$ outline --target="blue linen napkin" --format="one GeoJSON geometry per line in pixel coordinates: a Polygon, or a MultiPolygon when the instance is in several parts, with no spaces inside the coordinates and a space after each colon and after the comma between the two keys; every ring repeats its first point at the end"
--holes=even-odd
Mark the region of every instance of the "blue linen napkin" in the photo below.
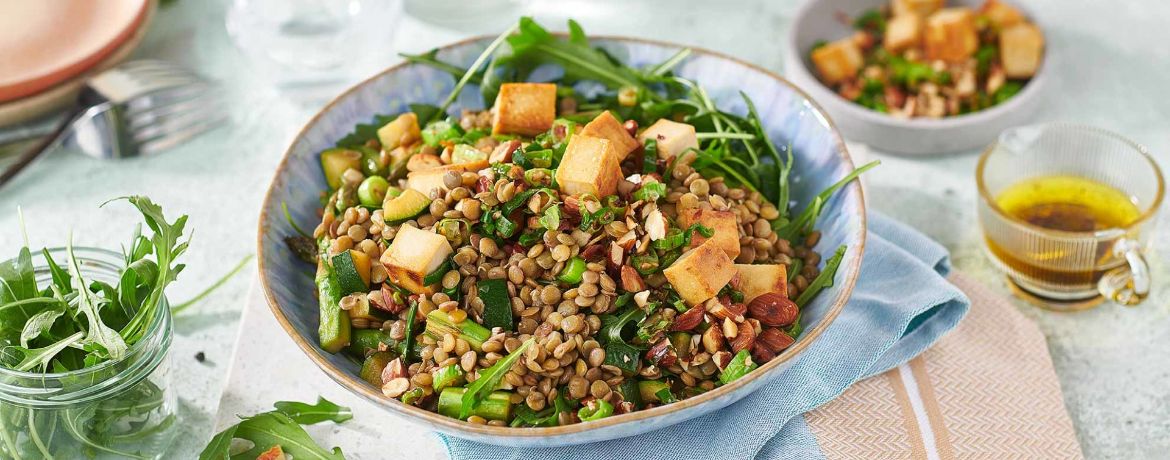
{"type": "Polygon", "coordinates": [[[861,272],[849,304],[823,334],[784,374],[766,386],[724,409],[658,431],[599,443],[553,448],[510,448],[474,442],[440,434],[452,459],[571,459],[596,460],[600,458],[671,459],[824,458],[801,415],[837,397],[853,382],[887,371],[921,353],[957,324],[969,308],[970,300],[944,278],[950,269],[947,249],[913,229],[880,214],[870,212],[868,237],[861,272]]]}

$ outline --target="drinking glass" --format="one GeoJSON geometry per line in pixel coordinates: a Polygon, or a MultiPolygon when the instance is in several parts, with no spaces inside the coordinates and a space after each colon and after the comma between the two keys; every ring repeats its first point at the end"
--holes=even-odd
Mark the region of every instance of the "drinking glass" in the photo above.
{"type": "Polygon", "coordinates": [[[1016,285],[1029,293],[1049,301],[1047,306],[1054,309],[1071,309],[1071,305],[1091,305],[1080,301],[1100,296],[1122,305],[1137,305],[1149,294],[1151,279],[1145,257],[1164,193],[1164,180],[1159,168],[1144,147],[1117,134],[1098,128],[1062,123],[1021,127],[1006,131],[982,154],[977,167],[976,177],[980,196],[978,211],[990,258],[1016,285]],[[997,205],[996,199],[1005,189],[1028,179],[1056,175],[1081,177],[1105,184],[1125,194],[1140,210],[1139,217],[1123,227],[1081,232],[1062,231],[1040,227],[1011,216],[997,205]]]}
{"type": "Polygon", "coordinates": [[[237,46],[246,56],[254,69],[265,76],[284,92],[297,96],[313,97],[317,93],[331,95],[340,88],[377,71],[396,60],[393,44],[394,36],[401,13],[401,0],[231,0],[226,22],[228,32],[237,46]]]}

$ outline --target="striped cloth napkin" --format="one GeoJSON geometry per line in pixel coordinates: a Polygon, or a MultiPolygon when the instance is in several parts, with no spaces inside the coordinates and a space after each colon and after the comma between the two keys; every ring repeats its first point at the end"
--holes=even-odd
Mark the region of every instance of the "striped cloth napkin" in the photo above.
{"type": "MultiPolygon", "coordinates": [[[[812,458],[840,459],[871,458],[894,459],[1024,459],[1079,459],[1083,457],[1066,408],[1042,332],[1005,299],[958,273],[949,279],[973,301],[969,314],[954,331],[917,357],[882,374],[853,384],[842,396],[790,423],[785,432],[808,431],[816,441],[817,450],[812,458]]],[[[776,452],[761,452],[763,458],[811,458],[776,452]]]]}
{"type": "Polygon", "coordinates": [[[593,444],[542,449],[519,449],[488,445],[441,435],[453,459],[686,459],[989,458],[1081,458],[1042,335],[1009,304],[956,274],[948,283],[949,264],[947,250],[915,230],[872,212],[861,276],[848,306],[819,340],[811,346],[791,368],[769,385],[720,411],[650,433],[593,444]],[[943,339],[967,313],[969,305],[974,312],[955,332],[943,339]]]}

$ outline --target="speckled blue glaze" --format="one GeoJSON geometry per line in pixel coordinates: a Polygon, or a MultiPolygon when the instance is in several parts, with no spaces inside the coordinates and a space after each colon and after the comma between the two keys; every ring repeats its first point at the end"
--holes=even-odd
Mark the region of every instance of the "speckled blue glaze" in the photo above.
{"type": "MultiPolygon", "coordinates": [[[[344,356],[327,354],[317,347],[318,310],[311,267],[296,259],[284,245],[282,238],[296,233],[281,213],[281,203],[286,203],[293,219],[304,229],[313,229],[318,222],[319,194],[326,187],[317,154],[351,131],[355,124],[366,122],[375,115],[406,111],[408,102],[439,103],[454,85],[450,75],[422,66],[404,64],[365,81],[337,98],[304,128],[289,147],[285,159],[277,171],[263,205],[259,235],[260,275],[267,298],[277,319],[315,363],[339,384],[402,417],[451,435],[489,443],[514,446],[553,446],[593,442],[638,434],[668,426],[725,407],[770,381],[785,370],[799,353],[825,329],[847,301],[859,269],[865,233],[864,207],[860,188],[854,182],[827,202],[819,227],[823,235],[816,249],[825,255],[843,243],[850,247],[833,286],[822,293],[805,311],[806,331],[786,353],[744,378],[716,390],[679,403],[584,424],[551,428],[513,429],[472,425],[433,414],[381,396],[380,391],[356,377],[360,366],[344,356]]],[[[678,74],[700,82],[720,108],[743,114],[747,110],[737,92],[743,91],[754,101],[773,141],[779,146],[793,145],[795,157],[792,196],[799,210],[817,193],[854,169],[838,132],[820,109],[792,85],[757,67],[716,54],[698,50],[676,69],[678,74]]],[[[657,64],[679,50],[675,45],[614,38],[600,38],[593,40],[633,66],[657,64]]],[[[452,45],[440,51],[440,59],[468,66],[487,44],[486,38],[452,45]]],[[[468,88],[450,112],[457,113],[460,107],[483,108],[477,89],[468,88]]]]}

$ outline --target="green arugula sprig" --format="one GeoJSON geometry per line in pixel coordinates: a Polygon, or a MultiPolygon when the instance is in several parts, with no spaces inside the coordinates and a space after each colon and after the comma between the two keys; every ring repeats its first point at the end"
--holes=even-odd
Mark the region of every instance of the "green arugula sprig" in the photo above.
{"type": "MultiPolygon", "coordinates": [[[[181,241],[186,215],[168,223],[160,207],[144,197],[126,197],[139,209],[153,234],[144,237],[139,227],[124,250],[124,265],[114,283],[86,278],[70,237],[66,246],[66,262],[63,268],[48,250],[40,251],[51,276],[45,287],[38,287],[27,239],[15,258],[0,264],[0,365],[20,372],[61,373],[83,370],[126,357],[131,347],[143,340],[163,302],[163,291],[184,268],[178,261],[188,244],[181,241]]],[[[144,449],[174,426],[175,417],[163,411],[163,390],[149,380],[142,380],[105,399],[77,405],[62,411],[35,409],[0,403],[0,458],[46,458],[81,457],[81,451],[108,454],[122,458],[148,458],[144,449]],[[19,433],[25,433],[32,443],[16,443],[19,433]]],[[[111,377],[102,369],[73,379],[54,377],[69,389],[74,385],[92,386],[96,379],[111,377]]]]}
{"type": "Polygon", "coordinates": [[[535,342],[535,338],[529,338],[516,349],[490,367],[480,372],[477,380],[469,385],[462,398],[459,419],[465,419],[470,416],[473,410],[490,394],[496,390],[504,376],[523,355],[526,350],[535,342]]]}
{"type": "Polygon", "coordinates": [[[353,418],[349,408],[340,406],[319,396],[316,404],[282,401],[274,404],[276,410],[241,418],[240,422],[216,434],[199,455],[199,460],[229,460],[233,458],[254,458],[278,445],[284,453],[297,459],[344,460],[344,456],[339,446],[327,451],[316,443],[301,425],[309,425],[330,421],[340,424],[353,418]],[[246,451],[233,453],[231,449],[233,439],[242,439],[252,442],[252,447],[246,451]]]}

